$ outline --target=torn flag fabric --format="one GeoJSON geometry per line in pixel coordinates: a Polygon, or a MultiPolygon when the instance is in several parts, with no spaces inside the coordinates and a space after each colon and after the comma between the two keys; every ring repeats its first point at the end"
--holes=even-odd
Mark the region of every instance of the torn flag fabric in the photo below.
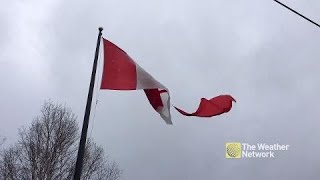
{"type": "MultiPolygon", "coordinates": [[[[127,53],[117,46],[108,40],[103,38],[104,52],[104,62],[101,86],[101,89],[118,90],[139,90],[143,89],[151,105],[160,115],[164,121],[168,124],[172,124],[170,110],[170,96],[168,88],[167,88],[154,78],[134,61],[127,53]]],[[[198,110],[194,113],[189,114],[179,108],[175,107],[181,114],[188,116],[209,117],[221,114],[230,111],[232,104],[233,98],[229,95],[225,95],[223,96],[219,96],[210,100],[202,98],[198,110]]]]}

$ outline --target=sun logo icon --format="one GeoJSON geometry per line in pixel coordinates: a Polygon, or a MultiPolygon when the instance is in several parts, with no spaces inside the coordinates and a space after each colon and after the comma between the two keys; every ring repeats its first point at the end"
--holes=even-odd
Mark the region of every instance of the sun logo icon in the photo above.
{"type": "Polygon", "coordinates": [[[241,158],[241,153],[242,149],[241,151],[242,147],[241,149],[241,143],[231,142],[233,143],[226,143],[226,158],[241,158]]]}

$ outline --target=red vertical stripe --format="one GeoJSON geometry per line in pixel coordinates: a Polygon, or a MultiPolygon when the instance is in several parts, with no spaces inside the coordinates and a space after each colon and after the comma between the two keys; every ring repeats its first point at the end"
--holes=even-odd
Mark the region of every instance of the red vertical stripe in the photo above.
{"type": "Polygon", "coordinates": [[[103,39],[104,47],[104,66],[101,85],[101,89],[124,90],[136,90],[137,80],[136,66],[134,62],[128,55],[128,54],[111,42],[105,39],[103,39]]]}
{"type": "Polygon", "coordinates": [[[228,95],[221,95],[208,100],[204,98],[201,98],[201,101],[199,106],[195,113],[188,113],[176,107],[174,108],[179,112],[184,115],[187,116],[209,117],[220,115],[224,113],[226,113],[230,111],[232,107],[232,102],[236,102],[236,101],[232,96],[228,95]]]}

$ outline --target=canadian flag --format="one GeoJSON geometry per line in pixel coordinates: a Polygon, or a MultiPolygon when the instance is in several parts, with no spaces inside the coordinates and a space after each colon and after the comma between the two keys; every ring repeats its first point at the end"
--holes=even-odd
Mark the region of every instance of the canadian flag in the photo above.
{"type": "MultiPolygon", "coordinates": [[[[101,86],[101,89],[118,90],[138,90],[143,89],[149,101],[152,106],[160,115],[164,121],[168,124],[172,124],[170,110],[171,103],[170,102],[170,96],[168,88],[167,88],[154,78],[134,61],[127,53],[117,46],[108,40],[103,38],[104,52],[104,62],[101,86]]],[[[202,98],[199,107],[197,111],[193,113],[188,113],[176,107],[175,107],[182,115],[188,116],[209,117],[221,114],[230,111],[232,105],[232,101],[236,101],[229,95],[221,95],[223,96],[218,96],[209,100],[202,98]]]]}

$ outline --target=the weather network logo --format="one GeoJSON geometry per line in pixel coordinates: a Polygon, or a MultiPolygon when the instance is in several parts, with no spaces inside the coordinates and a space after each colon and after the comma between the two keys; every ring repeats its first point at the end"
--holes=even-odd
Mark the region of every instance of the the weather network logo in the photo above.
{"type": "Polygon", "coordinates": [[[288,151],[290,146],[291,145],[285,144],[274,143],[276,144],[259,143],[253,144],[236,142],[228,142],[230,143],[226,143],[226,158],[233,158],[231,159],[238,158],[275,158],[276,154],[281,154],[281,151],[288,151]]]}
{"type": "Polygon", "coordinates": [[[241,147],[241,143],[231,142],[233,143],[226,143],[226,158],[241,158],[242,149],[241,147]]]}

